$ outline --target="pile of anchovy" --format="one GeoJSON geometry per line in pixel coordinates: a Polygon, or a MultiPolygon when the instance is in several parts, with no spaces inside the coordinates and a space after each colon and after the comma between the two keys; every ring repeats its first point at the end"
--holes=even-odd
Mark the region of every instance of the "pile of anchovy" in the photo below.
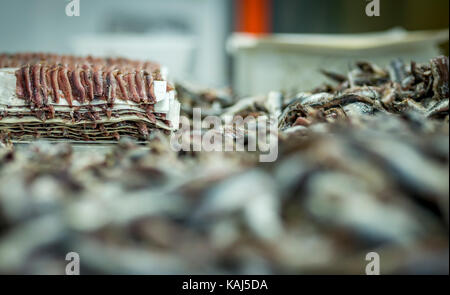
{"type": "Polygon", "coordinates": [[[449,66],[447,57],[438,57],[425,64],[393,62],[385,69],[363,61],[346,75],[322,71],[336,83],[293,95],[273,92],[266,96],[245,98],[238,101],[226,91],[196,90],[181,84],[176,86],[185,115],[191,115],[194,107],[201,107],[203,114],[278,117],[279,154],[274,163],[259,163],[257,152],[177,152],[171,149],[169,137],[159,132],[146,147],[124,139],[113,147],[41,143],[13,146],[4,142],[0,149],[0,274],[65,274],[67,252],[79,253],[82,274],[365,274],[368,252],[379,253],[381,274],[448,274],[449,268],[449,66]]]}

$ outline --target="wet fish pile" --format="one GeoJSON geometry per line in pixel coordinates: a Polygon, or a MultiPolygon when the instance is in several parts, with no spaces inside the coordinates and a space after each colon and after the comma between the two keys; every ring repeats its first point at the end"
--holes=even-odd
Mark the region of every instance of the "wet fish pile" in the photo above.
{"type": "Polygon", "coordinates": [[[331,86],[327,85],[310,93],[300,93],[289,104],[285,109],[279,124],[282,130],[297,126],[304,126],[310,124],[308,116],[313,120],[321,119],[327,122],[343,119],[358,117],[377,112],[401,115],[412,113],[425,118],[442,119],[448,123],[449,97],[448,81],[449,77],[449,59],[445,55],[432,59],[429,63],[417,65],[414,61],[408,66],[399,60],[393,61],[388,69],[382,69],[372,64],[364,62],[357,63],[357,67],[346,76],[324,71],[327,76],[334,80],[339,82],[339,86],[331,86]]]}
{"type": "Polygon", "coordinates": [[[211,116],[220,116],[226,108],[230,107],[237,102],[237,98],[232,95],[232,91],[229,89],[206,89],[185,83],[176,83],[175,86],[181,105],[181,114],[192,117],[194,108],[200,108],[202,112],[202,117],[211,116]]]}
{"type": "Polygon", "coordinates": [[[406,66],[397,60],[386,70],[367,63],[360,63],[347,76],[326,72],[340,83],[336,86],[326,86],[309,93],[300,93],[294,97],[275,92],[263,97],[248,98],[220,111],[223,116],[279,116],[279,156],[274,163],[259,163],[256,152],[177,152],[171,149],[169,138],[159,131],[146,148],[123,138],[111,151],[103,152],[67,144],[52,145],[46,142],[36,142],[29,146],[12,146],[7,143],[0,149],[0,273],[64,273],[67,252],[78,252],[83,274],[365,274],[367,252],[379,253],[382,274],[449,274],[449,133],[448,110],[448,59],[440,57],[427,64],[406,66]]]}
{"type": "Polygon", "coordinates": [[[62,56],[50,54],[28,54],[0,55],[0,130],[2,138],[14,141],[27,141],[41,137],[54,140],[93,141],[116,141],[122,136],[127,136],[142,140],[148,140],[153,130],[160,129],[171,131],[177,124],[180,106],[175,97],[175,91],[163,76],[159,65],[149,62],[134,61],[122,58],[105,58],[62,56]]]}

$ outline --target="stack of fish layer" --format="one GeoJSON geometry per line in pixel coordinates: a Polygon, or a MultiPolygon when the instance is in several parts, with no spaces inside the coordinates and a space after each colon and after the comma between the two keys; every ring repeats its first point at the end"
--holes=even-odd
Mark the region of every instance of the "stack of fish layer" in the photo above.
{"type": "Polygon", "coordinates": [[[47,54],[18,54],[14,55],[0,55],[0,132],[2,137],[17,141],[26,141],[41,137],[52,140],[97,141],[107,141],[118,140],[122,135],[142,140],[148,139],[153,130],[171,131],[178,123],[180,105],[175,98],[175,92],[165,79],[160,67],[156,63],[135,61],[121,58],[103,58],[62,56],[47,54]]]}

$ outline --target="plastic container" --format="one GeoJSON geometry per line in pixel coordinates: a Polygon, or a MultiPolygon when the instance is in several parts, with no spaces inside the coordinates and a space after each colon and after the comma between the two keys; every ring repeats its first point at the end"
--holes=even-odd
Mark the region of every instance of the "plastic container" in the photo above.
{"type": "Polygon", "coordinates": [[[241,34],[234,34],[228,41],[227,48],[233,59],[233,87],[240,96],[265,94],[271,91],[308,91],[327,81],[327,78],[320,73],[320,69],[346,73],[353,62],[363,60],[374,62],[381,66],[385,65],[395,58],[400,58],[407,62],[414,60],[418,62],[426,61],[440,54],[439,44],[448,41],[449,30],[409,32],[399,29],[394,29],[386,32],[348,35],[285,34],[270,35],[264,37],[241,34]]]}

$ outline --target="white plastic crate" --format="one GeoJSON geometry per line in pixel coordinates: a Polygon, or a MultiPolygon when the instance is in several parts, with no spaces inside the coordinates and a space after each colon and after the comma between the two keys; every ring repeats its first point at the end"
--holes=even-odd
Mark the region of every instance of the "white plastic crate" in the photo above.
{"type": "Polygon", "coordinates": [[[418,62],[426,61],[440,54],[438,44],[448,40],[449,30],[437,31],[407,32],[400,29],[395,29],[388,32],[347,35],[280,34],[261,37],[235,33],[228,41],[228,51],[233,55],[233,86],[237,93],[242,96],[263,94],[273,90],[290,91],[308,91],[328,80],[320,73],[320,69],[346,73],[353,62],[360,60],[367,60],[383,66],[396,58],[400,58],[407,62],[414,60],[418,62]]]}

